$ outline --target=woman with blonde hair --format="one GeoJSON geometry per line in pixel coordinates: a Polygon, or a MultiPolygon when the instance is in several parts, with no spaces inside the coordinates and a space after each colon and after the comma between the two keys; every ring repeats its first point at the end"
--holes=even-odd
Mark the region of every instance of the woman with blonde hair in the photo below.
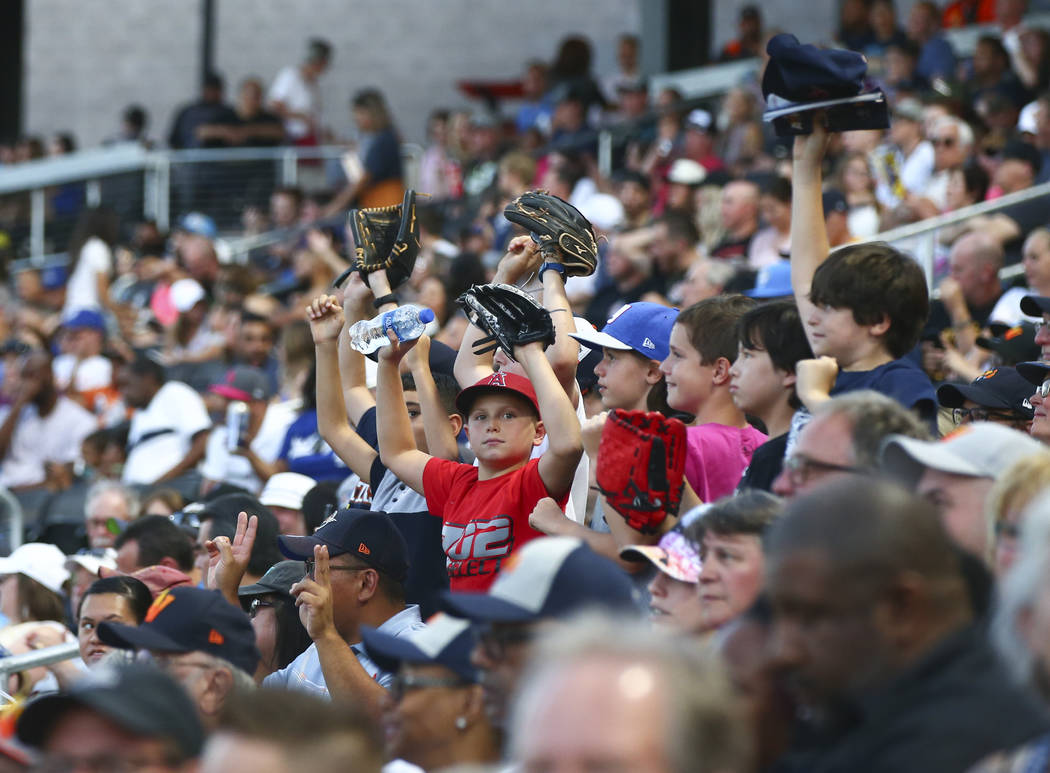
{"type": "Polygon", "coordinates": [[[993,569],[996,577],[1001,579],[1016,560],[1018,548],[1018,538],[1022,523],[1022,515],[1029,504],[1042,492],[1050,487],[1050,452],[1042,452],[1024,457],[1007,469],[997,480],[990,491],[986,500],[986,514],[989,526],[994,532],[994,546],[993,569]]]}

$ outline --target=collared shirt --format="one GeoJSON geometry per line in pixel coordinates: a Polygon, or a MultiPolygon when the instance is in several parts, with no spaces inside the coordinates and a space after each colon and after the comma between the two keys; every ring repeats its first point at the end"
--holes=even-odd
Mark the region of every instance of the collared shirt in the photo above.
{"type": "MultiPolygon", "coordinates": [[[[329,693],[322,670],[316,644],[312,644],[286,667],[266,677],[263,683],[265,687],[300,690],[329,698],[329,693]]],[[[376,629],[380,632],[397,637],[401,637],[424,627],[418,605],[408,605],[402,611],[391,617],[376,629]]],[[[385,688],[389,688],[395,674],[383,670],[367,656],[363,644],[357,643],[351,647],[363,669],[379,684],[385,688]]]]}

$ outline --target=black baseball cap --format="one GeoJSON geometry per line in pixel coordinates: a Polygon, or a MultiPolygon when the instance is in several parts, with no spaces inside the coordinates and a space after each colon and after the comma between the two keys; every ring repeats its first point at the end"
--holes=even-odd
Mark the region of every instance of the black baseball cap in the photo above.
{"type": "Polygon", "coordinates": [[[242,586],[238,589],[238,597],[243,598],[272,593],[291,595],[291,586],[305,577],[305,564],[301,561],[288,560],[279,562],[266,571],[264,575],[254,584],[242,586]]]}
{"type": "Polygon", "coordinates": [[[825,217],[832,212],[848,213],[849,209],[848,201],[843,193],[836,189],[827,189],[822,195],[822,201],[825,217]]]}
{"type": "Polygon", "coordinates": [[[1020,303],[1021,310],[1025,315],[1033,317],[1040,317],[1045,313],[1050,312],[1050,297],[1035,295],[1029,295],[1023,296],[1020,303]]]}
{"type": "Polygon", "coordinates": [[[938,401],[942,406],[950,408],[961,408],[967,399],[982,407],[1010,410],[1027,419],[1033,418],[1034,411],[1029,399],[1033,392],[1032,384],[1012,367],[1000,367],[985,372],[969,384],[943,384],[937,388],[938,401]]]}
{"type": "Polygon", "coordinates": [[[994,337],[978,337],[976,341],[977,345],[999,354],[1003,361],[1004,365],[1012,366],[1019,362],[1037,360],[1041,353],[1041,347],[1035,343],[1035,324],[1025,321],[1016,326],[1009,326],[993,323],[988,326],[994,337]]]}
{"type": "Polygon", "coordinates": [[[314,546],[323,545],[328,547],[330,557],[349,553],[372,567],[398,581],[403,582],[408,575],[408,550],[404,537],[386,513],[355,508],[343,508],[325,520],[312,536],[281,535],[278,540],[280,551],[288,558],[299,561],[313,560],[314,546]]]}
{"type": "Polygon", "coordinates": [[[151,650],[167,653],[185,653],[199,651],[224,659],[249,674],[254,674],[260,658],[250,620],[242,610],[230,604],[218,590],[207,590],[195,587],[179,586],[159,594],[149,609],[143,623],[137,627],[108,622],[100,624],[98,630],[99,637],[104,643],[117,648],[151,650]]]}
{"type": "Polygon", "coordinates": [[[96,712],[133,734],[164,739],[173,743],[184,758],[198,757],[203,745],[204,735],[196,707],[190,698],[173,678],[154,666],[141,663],[133,663],[120,666],[102,666],[86,673],[65,692],[46,694],[29,702],[19,717],[16,727],[16,735],[23,744],[39,748],[46,744],[57,723],[71,708],[86,708],[96,712]]]}

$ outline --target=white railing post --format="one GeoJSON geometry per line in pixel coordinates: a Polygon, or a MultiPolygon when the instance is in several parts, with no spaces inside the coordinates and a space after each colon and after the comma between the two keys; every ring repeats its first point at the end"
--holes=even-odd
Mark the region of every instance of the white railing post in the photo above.
{"type": "Polygon", "coordinates": [[[281,184],[284,186],[293,186],[297,184],[298,176],[298,155],[294,147],[286,147],[282,155],[281,172],[281,184]]]}
{"type": "Polygon", "coordinates": [[[164,155],[158,157],[156,168],[155,186],[156,190],[156,209],[155,218],[159,231],[168,231],[171,222],[170,203],[170,160],[168,156],[164,155]]]}
{"type": "Polygon", "coordinates": [[[88,180],[85,187],[85,200],[87,205],[91,207],[98,207],[101,203],[101,185],[98,179],[88,180]]]}
{"type": "Polygon", "coordinates": [[[46,203],[45,190],[41,188],[36,188],[31,191],[30,234],[30,256],[35,261],[39,261],[45,253],[45,231],[46,203]]]}
{"type": "Polygon", "coordinates": [[[598,166],[602,176],[608,178],[612,172],[612,153],[613,145],[611,132],[607,130],[602,130],[598,136],[598,166]]]}

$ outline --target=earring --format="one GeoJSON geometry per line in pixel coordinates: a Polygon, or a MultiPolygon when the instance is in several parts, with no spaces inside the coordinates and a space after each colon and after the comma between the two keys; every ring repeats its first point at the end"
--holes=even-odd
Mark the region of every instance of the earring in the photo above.
{"type": "Polygon", "coordinates": [[[458,716],[455,721],[455,726],[459,731],[463,731],[467,729],[468,724],[467,719],[463,716],[458,716]]]}

